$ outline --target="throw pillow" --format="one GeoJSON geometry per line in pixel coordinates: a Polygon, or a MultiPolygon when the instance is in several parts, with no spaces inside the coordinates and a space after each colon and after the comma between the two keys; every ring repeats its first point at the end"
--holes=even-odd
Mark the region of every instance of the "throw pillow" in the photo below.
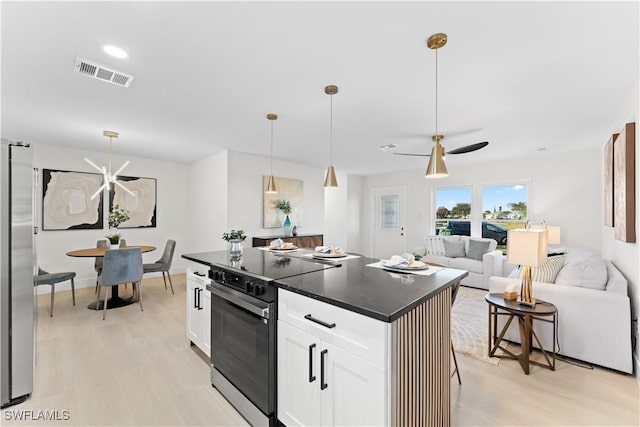
{"type": "Polygon", "coordinates": [[[440,236],[427,236],[425,239],[425,245],[426,255],[445,255],[443,243],[443,238],[440,236]]]}
{"type": "Polygon", "coordinates": [[[445,256],[453,258],[460,257],[465,257],[465,248],[464,241],[452,241],[445,239],[443,239],[444,248],[445,256]]]}
{"type": "Polygon", "coordinates": [[[469,239],[468,246],[469,244],[468,250],[466,253],[466,257],[471,259],[482,260],[484,254],[488,252],[489,247],[490,243],[489,241],[483,241],[479,240],[469,239]]]}
{"type": "Polygon", "coordinates": [[[608,279],[607,267],[605,261],[598,255],[594,254],[580,261],[568,263],[559,273],[556,279],[556,284],[567,285],[589,288],[599,290],[604,290],[608,279]]]}
{"type": "MultiPolygon", "coordinates": [[[[555,283],[558,274],[564,265],[565,257],[562,255],[558,255],[547,259],[543,265],[531,268],[532,274],[532,281],[537,282],[551,283],[555,283]]],[[[517,278],[521,278],[521,268],[517,278]]]]}

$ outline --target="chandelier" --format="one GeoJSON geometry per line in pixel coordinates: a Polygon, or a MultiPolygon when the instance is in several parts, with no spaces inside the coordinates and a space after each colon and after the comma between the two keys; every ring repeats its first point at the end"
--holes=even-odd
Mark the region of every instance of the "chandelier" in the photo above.
{"type": "Polygon", "coordinates": [[[109,139],[109,147],[108,168],[98,166],[88,158],[85,158],[86,161],[103,175],[104,179],[103,185],[95,192],[91,198],[92,200],[105,189],[110,190],[111,188],[111,184],[117,185],[131,195],[134,196],[134,194],[122,184],[117,181],[117,175],[131,162],[127,160],[115,173],[112,173],[112,160],[111,156],[112,146],[112,138],[118,138],[119,134],[113,131],[103,131],[103,136],[108,137],[109,139]]]}

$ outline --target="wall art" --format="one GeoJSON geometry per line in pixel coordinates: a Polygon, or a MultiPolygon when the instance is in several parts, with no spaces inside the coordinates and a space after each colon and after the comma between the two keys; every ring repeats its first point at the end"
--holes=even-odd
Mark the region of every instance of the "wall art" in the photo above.
{"type": "Polygon", "coordinates": [[[614,183],[614,218],[613,218],[615,238],[624,242],[635,243],[636,239],[635,218],[635,123],[627,123],[614,141],[613,157],[614,165],[613,175],[614,183]]]}
{"type": "Polygon", "coordinates": [[[612,227],[614,226],[614,186],[613,173],[614,165],[613,152],[614,142],[619,134],[613,134],[612,136],[605,145],[604,152],[604,225],[612,227]]]}
{"type": "Polygon", "coordinates": [[[146,178],[122,176],[118,176],[117,181],[127,188],[132,194],[130,194],[118,185],[113,185],[109,194],[109,212],[116,203],[121,207],[129,211],[129,220],[120,224],[119,229],[126,228],[135,228],[156,227],[157,203],[157,180],[154,178],[146,178]]]}
{"type": "Polygon", "coordinates": [[[103,183],[103,175],[99,174],[47,169],[43,169],[42,176],[42,192],[43,196],[42,207],[42,230],[98,229],[103,229],[103,195],[101,191],[94,199],[90,198],[99,190],[103,183]]]}
{"type": "Polygon", "coordinates": [[[296,179],[274,177],[278,193],[274,194],[269,194],[265,193],[268,182],[268,176],[263,176],[262,184],[263,202],[263,228],[282,228],[286,216],[274,206],[277,200],[288,200],[291,206],[292,212],[289,216],[291,222],[291,226],[295,226],[299,228],[303,226],[303,181],[296,179]]]}

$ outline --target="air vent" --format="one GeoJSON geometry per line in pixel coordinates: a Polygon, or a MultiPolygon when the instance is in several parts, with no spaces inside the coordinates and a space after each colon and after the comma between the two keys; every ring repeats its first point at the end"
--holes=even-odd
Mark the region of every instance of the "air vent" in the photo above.
{"type": "Polygon", "coordinates": [[[92,61],[87,60],[76,56],[75,64],[74,68],[76,72],[106,82],[116,85],[125,87],[129,87],[134,78],[133,76],[122,72],[111,69],[110,68],[92,61]]]}
{"type": "Polygon", "coordinates": [[[393,143],[388,143],[390,144],[382,145],[377,147],[379,150],[387,152],[392,150],[395,148],[397,148],[397,145],[393,143]]]}

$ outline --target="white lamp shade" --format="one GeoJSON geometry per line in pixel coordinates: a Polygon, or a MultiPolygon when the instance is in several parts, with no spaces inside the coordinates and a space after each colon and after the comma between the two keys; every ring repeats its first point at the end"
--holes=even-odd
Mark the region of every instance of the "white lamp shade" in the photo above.
{"type": "Polygon", "coordinates": [[[561,236],[561,230],[559,226],[543,225],[532,225],[531,228],[533,230],[542,230],[546,229],[548,233],[548,239],[547,243],[553,245],[560,244],[561,236]]]}
{"type": "Polygon", "coordinates": [[[543,264],[547,258],[548,230],[524,229],[508,230],[507,251],[508,263],[530,266],[538,266],[543,264]]]}

